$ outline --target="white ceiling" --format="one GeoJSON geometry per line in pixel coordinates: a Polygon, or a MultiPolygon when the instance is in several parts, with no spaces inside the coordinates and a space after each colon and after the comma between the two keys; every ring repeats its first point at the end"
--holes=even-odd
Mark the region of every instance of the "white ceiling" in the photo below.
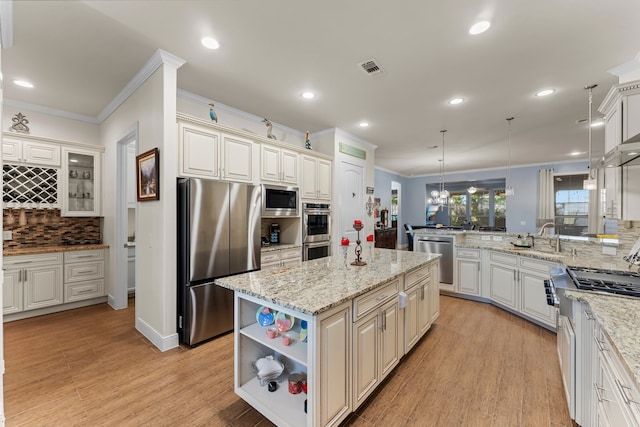
{"type": "MultiPolygon", "coordinates": [[[[3,51],[4,99],[96,118],[159,48],[187,61],[178,72],[179,88],[298,130],[316,132],[336,127],[378,146],[375,165],[408,176],[438,172],[441,155],[441,129],[447,129],[445,144],[445,172],[506,166],[507,162],[507,117],[512,116],[512,165],[576,160],[567,154],[575,150],[585,152],[580,158],[587,159],[588,128],[575,122],[588,116],[586,85],[596,83],[593,113],[617,78],[606,71],[632,60],[640,51],[640,0],[481,0],[415,1],[349,0],[305,1],[223,0],[215,1],[19,1],[14,3],[14,46],[3,51]],[[357,64],[374,57],[384,70],[380,76],[368,76],[357,64]],[[468,29],[479,18],[489,19],[493,26],[483,35],[469,36],[468,29]],[[214,51],[204,49],[199,40],[208,34],[219,40],[221,48],[214,51]],[[15,78],[27,78],[37,86],[29,91],[9,83],[15,78]],[[535,91],[550,87],[558,92],[546,98],[534,98],[535,91]],[[307,88],[318,93],[316,100],[305,101],[298,95],[307,88]],[[454,96],[463,96],[467,102],[456,106],[446,104],[454,96]],[[362,119],[372,123],[367,129],[357,126],[362,119]]],[[[594,128],[594,154],[602,154],[604,131],[594,128]]]]}

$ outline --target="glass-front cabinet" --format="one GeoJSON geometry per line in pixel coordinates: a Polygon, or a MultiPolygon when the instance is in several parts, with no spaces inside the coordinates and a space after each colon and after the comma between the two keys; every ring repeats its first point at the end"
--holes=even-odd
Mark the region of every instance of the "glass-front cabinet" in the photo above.
{"type": "Polygon", "coordinates": [[[62,185],[60,189],[62,201],[62,216],[100,216],[101,180],[101,153],[97,151],[64,148],[62,166],[63,166],[62,177],[62,185]]]}

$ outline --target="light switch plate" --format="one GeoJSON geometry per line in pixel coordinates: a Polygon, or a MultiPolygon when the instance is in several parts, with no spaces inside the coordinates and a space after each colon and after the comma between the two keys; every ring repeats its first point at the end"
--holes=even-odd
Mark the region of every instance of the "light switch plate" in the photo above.
{"type": "Polygon", "coordinates": [[[10,230],[6,230],[8,231],[3,231],[3,240],[12,240],[12,231],[10,230]]]}
{"type": "Polygon", "coordinates": [[[484,235],[480,238],[484,241],[489,241],[491,240],[491,236],[485,235],[484,235]]]}

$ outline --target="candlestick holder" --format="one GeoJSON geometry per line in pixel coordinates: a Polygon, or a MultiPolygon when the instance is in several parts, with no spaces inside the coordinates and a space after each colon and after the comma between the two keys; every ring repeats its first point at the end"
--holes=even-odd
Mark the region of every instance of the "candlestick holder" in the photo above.
{"type": "Polygon", "coordinates": [[[356,242],[355,249],[356,259],[355,261],[351,263],[351,265],[358,266],[363,266],[367,264],[367,263],[362,260],[361,257],[362,249],[360,237],[360,232],[363,228],[364,227],[360,224],[355,224],[354,223],[353,228],[357,231],[358,235],[356,242]]]}

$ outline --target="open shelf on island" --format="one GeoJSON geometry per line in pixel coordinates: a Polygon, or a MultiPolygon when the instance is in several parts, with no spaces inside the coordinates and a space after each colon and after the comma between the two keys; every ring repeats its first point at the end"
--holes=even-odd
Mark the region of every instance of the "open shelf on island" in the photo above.
{"type": "Polygon", "coordinates": [[[288,383],[286,379],[278,383],[278,389],[274,392],[269,392],[266,384],[262,386],[257,378],[253,378],[236,389],[237,394],[253,406],[257,403],[266,411],[271,412],[272,416],[268,417],[272,420],[281,419],[286,425],[297,426],[304,426],[308,425],[307,418],[307,413],[304,412],[304,401],[308,398],[306,393],[292,394],[288,392],[288,383]]]}
{"type": "Polygon", "coordinates": [[[291,342],[289,346],[282,345],[282,333],[279,333],[277,337],[272,339],[268,338],[266,334],[267,326],[262,326],[257,323],[254,323],[241,329],[240,333],[258,342],[295,361],[303,365],[307,366],[307,343],[301,342],[299,340],[299,329],[295,328],[287,332],[291,337],[291,342]]]}

